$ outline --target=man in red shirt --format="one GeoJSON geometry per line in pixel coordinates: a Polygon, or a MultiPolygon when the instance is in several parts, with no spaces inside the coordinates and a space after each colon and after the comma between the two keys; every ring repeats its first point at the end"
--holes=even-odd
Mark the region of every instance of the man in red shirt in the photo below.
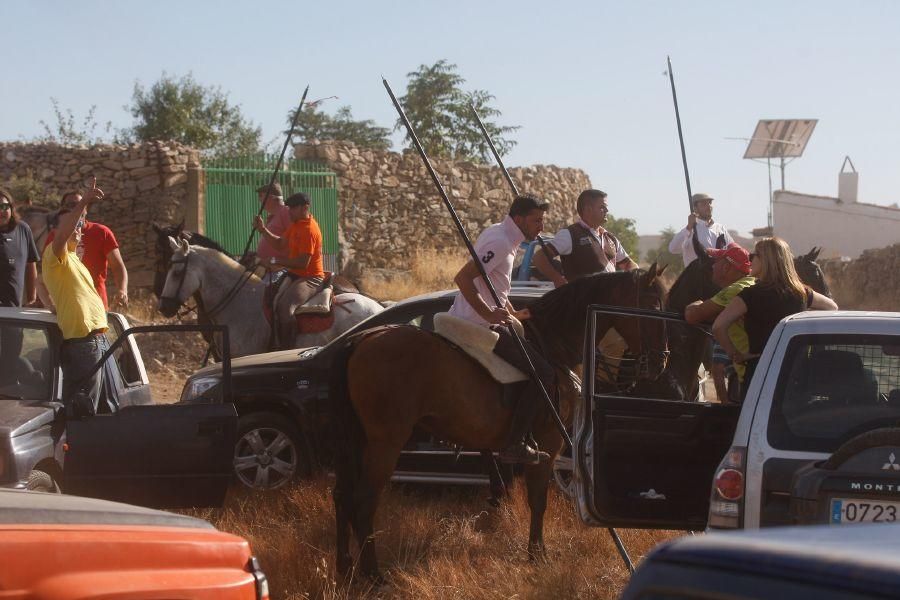
{"type": "Polygon", "coordinates": [[[283,267],[289,270],[275,298],[275,317],[279,348],[292,349],[296,337],[295,310],[304,304],[322,288],[324,277],[322,249],[322,236],[319,226],[310,211],[310,199],[305,193],[298,193],[289,197],[284,203],[289,207],[292,223],[289,229],[281,236],[275,234],[267,228],[261,217],[257,216],[254,221],[254,226],[276,249],[288,248],[288,258],[274,256],[270,257],[268,263],[270,267],[283,267]]]}
{"type": "MultiPolygon", "coordinates": [[[[86,216],[82,230],[82,241],[76,253],[91,274],[95,288],[102,300],[105,308],[109,308],[106,287],[107,273],[112,270],[113,280],[116,285],[116,291],[113,297],[113,305],[128,306],[128,274],[115,236],[109,228],[103,224],[87,221],[86,216]]],[[[74,191],[64,192],[60,202],[61,214],[72,210],[82,200],[82,193],[74,191]]],[[[50,244],[55,236],[55,229],[47,237],[46,244],[50,244]]]]}

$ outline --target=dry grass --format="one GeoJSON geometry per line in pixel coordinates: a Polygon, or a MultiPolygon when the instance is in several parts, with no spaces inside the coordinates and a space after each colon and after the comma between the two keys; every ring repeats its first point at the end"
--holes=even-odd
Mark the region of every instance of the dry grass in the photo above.
{"type": "MultiPolygon", "coordinates": [[[[379,560],[387,582],[376,588],[366,581],[335,582],[334,569],[334,525],[330,491],[331,481],[325,477],[270,493],[257,493],[235,488],[223,509],[192,512],[211,521],[217,528],[247,537],[269,578],[273,599],[321,598],[326,599],[363,598],[470,599],[531,598],[617,598],[629,575],[605,529],[587,528],[579,522],[569,502],[553,489],[545,521],[545,536],[549,557],[545,562],[530,562],[526,555],[529,513],[521,484],[514,489],[511,501],[501,510],[488,512],[484,489],[393,486],[385,493],[376,523],[379,560]]],[[[670,532],[628,530],[620,532],[635,561],[656,544],[677,534],[670,532]]]]}
{"type": "Polygon", "coordinates": [[[427,292],[448,289],[456,287],[452,280],[464,262],[464,256],[454,251],[439,251],[432,248],[418,252],[411,257],[409,271],[399,271],[378,275],[370,274],[363,277],[361,287],[366,293],[381,300],[399,300],[427,292]]]}

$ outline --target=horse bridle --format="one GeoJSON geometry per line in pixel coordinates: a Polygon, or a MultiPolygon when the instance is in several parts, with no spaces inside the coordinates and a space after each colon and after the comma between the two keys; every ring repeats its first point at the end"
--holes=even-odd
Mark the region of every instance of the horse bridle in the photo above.
{"type": "MultiPolygon", "coordinates": [[[[615,363],[601,353],[596,362],[597,368],[601,369],[609,378],[609,382],[617,392],[624,393],[633,389],[641,379],[648,380],[654,379],[660,376],[667,363],[670,351],[651,349],[645,334],[646,330],[641,325],[642,321],[641,317],[632,317],[637,319],[638,335],[641,345],[641,350],[639,354],[633,357],[624,356],[615,363]],[[650,361],[657,353],[663,368],[652,377],[650,371],[650,361]],[[631,375],[624,381],[621,380],[621,375],[625,371],[631,375]]],[[[641,285],[638,281],[635,306],[641,309],[641,285]]],[[[664,337],[668,335],[665,321],[662,321],[664,337]]]]}
{"type": "MultiPolygon", "coordinates": [[[[205,310],[207,318],[212,321],[216,315],[227,307],[253,275],[253,270],[245,268],[235,285],[212,307],[205,310]]],[[[177,302],[180,307],[183,303],[180,299],[180,294],[187,274],[190,252],[187,252],[183,259],[170,258],[170,265],[181,264],[185,265],[181,273],[181,276],[174,297],[160,295],[160,301],[172,301],[177,302]]],[[[188,314],[197,308],[196,306],[183,314],[188,314]]]]}

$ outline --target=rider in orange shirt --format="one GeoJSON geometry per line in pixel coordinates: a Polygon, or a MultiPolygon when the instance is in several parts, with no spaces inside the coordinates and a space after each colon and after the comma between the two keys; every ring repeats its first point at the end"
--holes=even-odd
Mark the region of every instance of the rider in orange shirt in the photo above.
{"type": "Polygon", "coordinates": [[[258,215],[254,221],[254,228],[276,248],[281,249],[288,247],[288,258],[270,257],[268,263],[271,268],[283,267],[289,269],[286,276],[288,280],[283,282],[275,298],[275,317],[279,348],[286,349],[292,348],[296,334],[294,312],[321,289],[324,281],[322,247],[322,235],[318,224],[310,212],[310,199],[305,193],[298,193],[289,197],[284,203],[289,207],[292,223],[289,229],[281,236],[273,234],[258,215]]]}

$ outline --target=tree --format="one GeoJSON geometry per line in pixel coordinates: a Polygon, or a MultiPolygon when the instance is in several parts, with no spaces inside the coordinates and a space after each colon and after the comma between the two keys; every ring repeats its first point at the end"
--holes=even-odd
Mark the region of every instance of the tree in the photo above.
{"type": "Polygon", "coordinates": [[[611,215],[607,215],[607,222],[602,226],[612,233],[620,241],[631,258],[637,263],[639,259],[639,237],[636,231],[635,224],[635,220],[630,218],[624,218],[618,219],[611,215]]]}
{"type": "MultiPolygon", "coordinates": [[[[464,91],[461,86],[466,82],[456,71],[457,66],[441,59],[433,65],[422,65],[415,71],[407,74],[408,80],[406,93],[400,100],[406,114],[426,151],[432,156],[480,162],[488,162],[491,158],[490,150],[472,114],[470,105],[474,103],[500,155],[505,154],[515,146],[516,142],[506,137],[520,127],[499,125],[493,120],[501,116],[500,111],[490,106],[494,96],[484,90],[464,91]]],[[[395,129],[404,129],[403,123],[398,119],[395,129]]],[[[407,144],[411,143],[407,136],[407,144]]]]}
{"type": "MultiPolygon", "coordinates": [[[[376,125],[373,120],[353,120],[350,106],[343,106],[332,116],[318,110],[314,104],[309,104],[304,107],[298,120],[295,132],[300,141],[319,140],[350,141],[358,146],[380,150],[387,150],[391,147],[390,129],[376,125]]],[[[288,124],[292,123],[296,111],[292,110],[288,116],[288,124]]]]}
{"type": "Polygon", "coordinates": [[[668,272],[674,275],[680,274],[684,268],[684,264],[681,255],[677,255],[669,252],[668,247],[676,232],[672,227],[668,227],[660,232],[661,238],[658,248],[649,250],[647,256],[647,261],[651,263],[655,261],[660,265],[669,265],[668,272]]]}
{"type": "Polygon", "coordinates": [[[260,150],[261,129],[244,118],[238,105],[231,105],[226,94],[218,87],[204,87],[189,74],[178,79],[163,73],[162,77],[147,90],[135,82],[131,107],[126,107],[136,119],[132,129],[123,132],[125,138],[141,141],[158,140],[174,140],[195,147],[208,156],[237,155],[254,153],[260,150]]]}
{"type": "MultiPolygon", "coordinates": [[[[94,134],[99,124],[95,120],[96,105],[92,105],[82,122],[78,124],[71,108],[64,110],[60,108],[58,100],[52,97],[50,98],[56,122],[52,125],[43,120],[38,121],[45,131],[44,135],[38,137],[36,141],[69,145],[91,145],[105,142],[104,136],[94,134]]],[[[108,121],[102,131],[108,136],[111,135],[112,123],[108,121]]]]}

